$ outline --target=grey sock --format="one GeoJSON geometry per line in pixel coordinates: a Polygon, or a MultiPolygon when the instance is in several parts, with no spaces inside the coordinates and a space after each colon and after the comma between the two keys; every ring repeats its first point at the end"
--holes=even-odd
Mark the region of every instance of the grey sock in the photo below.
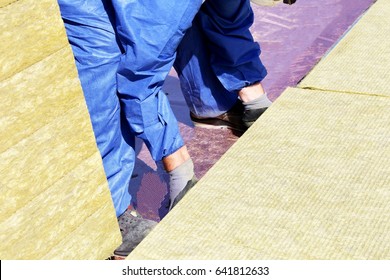
{"type": "Polygon", "coordinates": [[[245,108],[245,110],[252,110],[257,109],[270,107],[269,106],[273,103],[268,99],[267,94],[263,94],[262,96],[251,101],[247,102],[243,102],[243,104],[245,108]]]}
{"type": "Polygon", "coordinates": [[[172,171],[168,172],[169,176],[169,182],[170,196],[171,202],[175,199],[177,195],[181,192],[190,180],[193,178],[194,174],[194,167],[192,159],[189,159],[183,163],[172,171]]]}

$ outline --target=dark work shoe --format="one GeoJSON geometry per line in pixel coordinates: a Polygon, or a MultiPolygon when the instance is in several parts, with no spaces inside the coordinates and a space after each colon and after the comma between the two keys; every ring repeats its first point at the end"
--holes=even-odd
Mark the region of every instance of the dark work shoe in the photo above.
{"type": "Polygon", "coordinates": [[[184,197],[187,193],[198,181],[196,177],[195,176],[190,180],[189,180],[184,188],[176,197],[170,204],[169,210],[170,210],[184,197]]]}
{"type": "Polygon", "coordinates": [[[238,99],[235,105],[228,111],[218,116],[209,118],[210,117],[203,117],[197,116],[191,112],[190,115],[191,119],[195,126],[209,128],[213,128],[217,129],[222,128],[227,128],[241,132],[245,132],[246,128],[242,120],[243,115],[244,111],[244,107],[241,101],[238,99]]]}
{"type": "Polygon", "coordinates": [[[264,113],[268,108],[269,107],[266,107],[262,108],[249,110],[245,110],[242,119],[243,123],[246,128],[248,128],[264,113]]]}
{"type": "Polygon", "coordinates": [[[130,212],[130,210],[125,211],[118,219],[119,226],[122,236],[122,244],[114,251],[114,255],[122,257],[127,257],[136,247],[150,232],[157,224],[157,222],[150,220],[144,219],[140,217],[133,216],[130,212]]]}

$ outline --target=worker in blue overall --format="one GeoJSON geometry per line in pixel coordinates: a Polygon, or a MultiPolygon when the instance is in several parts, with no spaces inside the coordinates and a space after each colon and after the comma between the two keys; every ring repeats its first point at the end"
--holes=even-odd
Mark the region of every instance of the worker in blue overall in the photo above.
{"type": "Polygon", "coordinates": [[[139,137],[145,142],[154,160],[162,162],[170,177],[170,209],[174,206],[196,182],[192,161],[180,134],[177,121],[172,111],[165,93],[161,89],[165,79],[174,63],[179,74],[183,90],[190,108],[192,120],[220,125],[212,120],[229,120],[231,115],[240,116],[248,127],[253,120],[246,121],[247,116],[260,115],[269,104],[260,83],[266,72],[259,59],[260,48],[253,40],[248,29],[254,19],[249,0],[207,0],[203,5],[201,0],[160,1],[156,0],[131,1],[111,0],[58,0],[62,16],[73,52],[98,147],[101,155],[122,235],[123,243],[115,251],[116,255],[127,256],[157,223],[133,215],[127,210],[131,199],[129,185],[135,162],[134,137],[139,137]],[[200,44],[199,49],[193,47],[200,44]]]}

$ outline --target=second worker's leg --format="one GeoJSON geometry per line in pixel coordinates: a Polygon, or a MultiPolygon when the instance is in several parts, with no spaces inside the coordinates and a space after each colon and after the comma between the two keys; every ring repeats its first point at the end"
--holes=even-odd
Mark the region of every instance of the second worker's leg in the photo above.
{"type": "Polygon", "coordinates": [[[225,88],[232,92],[236,92],[243,103],[244,107],[243,121],[245,126],[249,127],[271,104],[261,84],[267,72],[260,59],[260,46],[254,40],[249,28],[253,24],[254,16],[249,0],[211,0],[206,2],[200,13],[202,27],[206,35],[210,42],[211,61],[214,71],[225,88]]]}
{"type": "Polygon", "coordinates": [[[228,122],[228,126],[241,130],[251,125],[271,103],[268,99],[260,82],[266,76],[266,71],[259,57],[260,53],[260,46],[254,41],[249,28],[253,22],[253,13],[248,0],[208,0],[203,5],[191,29],[186,35],[179,49],[175,65],[179,74],[184,94],[193,116],[193,122],[220,126],[224,122],[228,122]],[[216,109],[224,108],[229,101],[231,110],[216,116],[206,105],[204,111],[198,104],[202,105],[207,104],[208,100],[218,100],[221,106],[214,105],[216,109]],[[234,97],[240,97],[240,101],[234,106],[234,97]]]}

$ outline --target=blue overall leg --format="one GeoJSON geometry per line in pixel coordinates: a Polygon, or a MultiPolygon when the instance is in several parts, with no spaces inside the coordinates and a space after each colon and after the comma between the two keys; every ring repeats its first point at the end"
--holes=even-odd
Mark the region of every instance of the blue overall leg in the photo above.
{"type": "Polygon", "coordinates": [[[164,1],[158,0],[128,1],[112,0],[116,15],[116,30],[124,49],[124,53],[121,57],[117,77],[118,92],[123,110],[129,124],[137,137],[143,139],[149,149],[154,160],[158,161],[174,152],[184,145],[183,139],[180,135],[177,121],[172,111],[166,95],[160,90],[173,64],[177,47],[185,32],[191,25],[193,19],[200,7],[202,0],[168,0],[164,1]]]}
{"type": "Polygon", "coordinates": [[[175,68],[179,75],[183,92],[190,109],[195,115],[206,117],[214,117],[229,110],[234,104],[237,98],[237,92],[244,87],[263,80],[267,73],[260,59],[260,46],[254,40],[249,29],[253,23],[254,17],[249,0],[207,0],[202,6],[194,21],[193,25],[184,38],[178,49],[175,68]]]}
{"type": "Polygon", "coordinates": [[[85,98],[90,115],[97,144],[103,160],[104,169],[106,174],[117,216],[121,215],[127,208],[131,199],[129,192],[129,184],[133,170],[135,160],[134,137],[121,119],[121,112],[120,103],[117,95],[116,74],[122,53],[117,41],[112,22],[114,16],[111,1],[101,0],[58,0],[69,40],[73,50],[79,75],[85,98]]]}

